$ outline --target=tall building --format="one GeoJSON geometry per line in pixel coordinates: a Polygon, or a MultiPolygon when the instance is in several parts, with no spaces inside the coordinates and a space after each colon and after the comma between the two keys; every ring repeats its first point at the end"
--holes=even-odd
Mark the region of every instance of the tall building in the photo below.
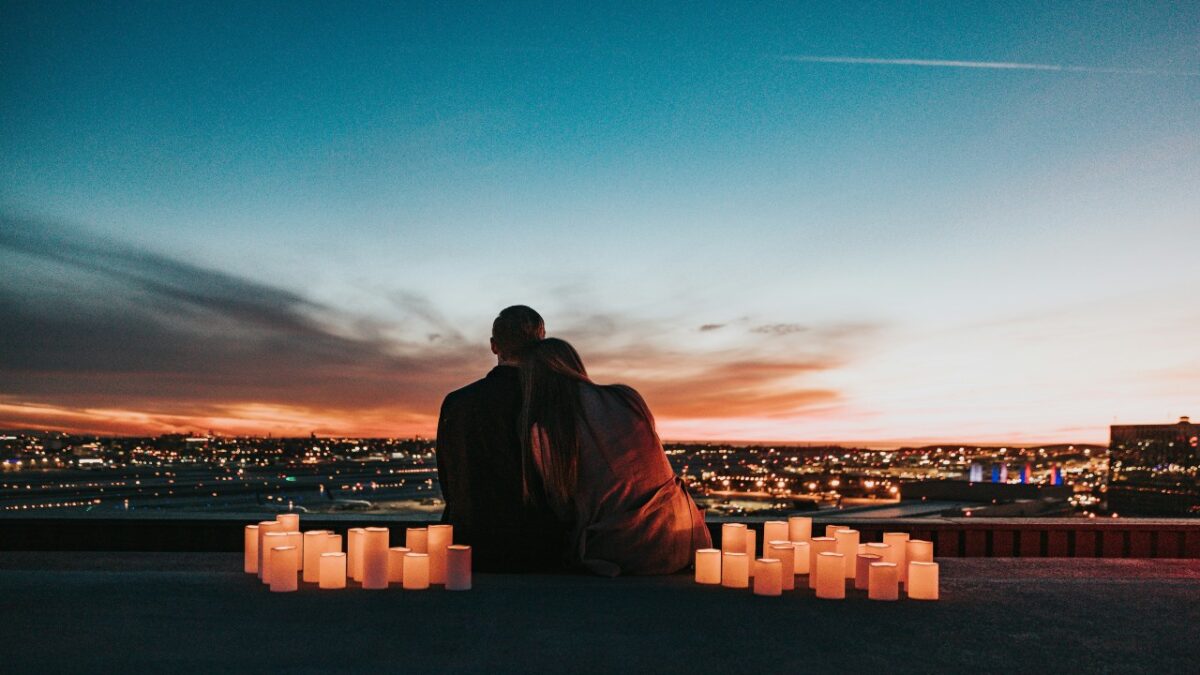
{"type": "Polygon", "coordinates": [[[1111,427],[1109,455],[1109,482],[1107,496],[1109,509],[1124,514],[1163,515],[1200,515],[1200,425],[1191,423],[1188,417],[1182,417],[1177,424],[1151,425],[1115,425],[1111,427]]]}

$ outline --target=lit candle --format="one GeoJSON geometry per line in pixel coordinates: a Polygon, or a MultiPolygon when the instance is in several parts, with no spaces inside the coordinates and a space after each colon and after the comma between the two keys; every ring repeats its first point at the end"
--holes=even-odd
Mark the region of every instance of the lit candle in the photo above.
{"type": "MultiPolygon", "coordinates": [[[[932,562],[933,558],[933,545],[931,541],[910,539],[905,543],[905,565],[911,572],[911,567],[908,563],[917,562],[932,562]]],[[[907,572],[901,575],[901,584],[907,584],[907,572]]]]}
{"type": "Polygon", "coordinates": [[[754,595],[769,596],[779,596],[782,592],[782,562],[778,559],[757,559],[754,564],[755,569],[753,591],[754,595]]]}
{"type": "Polygon", "coordinates": [[[425,553],[410,552],[405,555],[403,589],[408,590],[420,590],[429,588],[429,556],[425,553]]]}
{"type": "Polygon", "coordinates": [[[281,546],[272,548],[271,558],[270,587],[271,592],[285,592],[296,591],[298,587],[297,570],[299,553],[294,546],[281,546]]]}
{"type": "Polygon", "coordinates": [[[939,596],[938,564],[933,562],[917,561],[910,561],[909,565],[908,578],[906,585],[907,594],[910,599],[921,600],[937,600],[939,596]]]}
{"type": "Polygon", "coordinates": [[[303,574],[303,581],[307,583],[314,583],[319,582],[320,572],[320,557],[325,551],[325,542],[330,532],[322,530],[306,531],[303,536],[303,562],[302,566],[303,574]]]}
{"type": "Polygon", "coordinates": [[[298,531],[289,531],[285,533],[287,536],[287,545],[296,548],[297,553],[296,558],[297,570],[295,571],[299,572],[303,563],[303,534],[298,531]]]}
{"type": "Polygon", "coordinates": [[[844,575],[845,563],[843,554],[833,552],[821,552],[817,558],[817,577],[816,597],[823,599],[843,599],[845,595],[846,580],[844,575]]]}
{"type": "Polygon", "coordinates": [[[347,551],[347,568],[348,576],[355,581],[361,582],[362,578],[362,541],[365,534],[365,528],[352,528],[348,530],[347,551]]]}
{"type": "Polygon", "coordinates": [[[446,579],[445,584],[446,590],[457,591],[470,590],[472,586],[472,578],[471,547],[464,545],[449,545],[446,552],[446,579]]]}
{"type": "MultiPolygon", "coordinates": [[[[789,526],[787,521],[765,521],[763,529],[763,539],[764,543],[768,542],[789,540],[789,526]]],[[[764,554],[766,553],[764,548],[764,554]]]]}
{"type": "Polygon", "coordinates": [[[341,552],[325,552],[320,557],[319,589],[344,589],[346,585],[346,554],[341,552]]]}
{"type": "Polygon", "coordinates": [[[445,584],[447,572],[447,549],[452,543],[452,525],[447,524],[429,525],[427,532],[427,552],[429,556],[430,574],[430,584],[445,584]]]}
{"type": "Polygon", "coordinates": [[[865,545],[865,553],[873,554],[879,556],[882,562],[888,561],[886,553],[891,549],[890,545],[878,542],[873,542],[865,545]]]}
{"type": "Polygon", "coordinates": [[[867,553],[867,544],[863,543],[859,543],[857,549],[856,554],[862,554],[867,553]]]}
{"type": "MultiPolygon", "coordinates": [[[[818,558],[821,553],[836,551],[836,539],[828,537],[815,537],[810,540],[809,555],[809,585],[810,589],[816,589],[819,575],[821,571],[817,566],[818,558]]],[[[839,578],[844,585],[845,579],[844,572],[839,578]]]]}
{"type": "Polygon", "coordinates": [[[258,569],[258,525],[246,525],[244,529],[244,573],[257,573],[258,569]]]}
{"type": "Polygon", "coordinates": [[[263,554],[259,569],[262,573],[262,582],[268,586],[271,582],[271,574],[273,570],[272,557],[274,548],[287,546],[288,542],[288,533],[280,531],[276,532],[269,532],[265,535],[263,543],[260,550],[263,554]]]}
{"type": "Polygon", "coordinates": [[[810,568],[810,541],[801,541],[799,542],[793,541],[794,551],[794,572],[798,575],[805,575],[809,574],[810,568]]]}
{"type": "Polygon", "coordinates": [[[288,532],[299,532],[299,514],[293,513],[287,513],[285,514],[279,514],[276,519],[283,527],[283,531],[288,532]]]}
{"type": "Polygon", "coordinates": [[[880,556],[873,554],[861,553],[856,555],[856,574],[854,584],[855,589],[860,590],[868,590],[869,580],[870,565],[881,560],[880,556]]]}
{"type": "Polygon", "coordinates": [[[427,528],[406,528],[406,541],[405,546],[409,548],[415,553],[427,553],[427,528]]]}
{"type": "Polygon", "coordinates": [[[258,555],[257,574],[261,580],[265,574],[270,574],[265,570],[264,563],[264,558],[268,555],[265,548],[265,535],[271,532],[282,531],[282,525],[275,520],[258,522],[258,555]]]}
{"type": "Polygon", "coordinates": [[[723,552],[722,557],[722,585],[731,588],[747,588],[749,584],[749,559],[744,552],[723,552]]]}
{"type": "Polygon", "coordinates": [[[740,523],[726,523],[722,525],[721,547],[722,553],[735,552],[744,553],[746,548],[746,533],[747,529],[745,525],[740,523]]]}
{"type": "Polygon", "coordinates": [[[844,579],[854,579],[856,575],[856,568],[855,559],[858,552],[858,547],[860,538],[860,534],[857,530],[843,528],[835,531],[836,548],[835,550],[843,556],[845,566],[844,573],[844,579]]]}
{"type": "Polygon", "coordinates": [[[382,527],[367,527],[361,538],[360,550],[362,562],[362,585],[364,589],[378,590],[387,588],[389,575],[388,568],[388,555],[389,529],[382,527]]]}
{"type": "Polygon", "coordinates": [[[404,556],[412,550],[406,547],[392,547],[388,549],[388,582],[403,583],[404,556]]]}
{"type": "Polygon", "coordinates": [[[788,539],[795,543],[798,542],[808,542],[812,537],[812,520],[810,517],[798,516],[792,516],[788,517],[789,533],[788,539]]]}
{"type": "Polygon", "coordinates": [[[795,584],[795,546],[788,540],[775,540],[769,542],[765,548],[764,553],[766,557],[779,560],[781,567],[781,584],[782,590],[794,590],[795,584]]]}
{"type": "MultiPolygon", "coordinates": [[[[746,554],[748,561],[754,561],[756,557],[757,547],[757,531],[746,528],[745,538],[746,546],[746,554]]],[[[754,565],[749,563],[748,571],[751,578],[754,574],[754,565]]]]}
{"type": "Polygon", "coordinates": [[[884,562],[889,562],[897,565],[898,579],[902,581],[905,577],[907,565],[906,556],[906,543],[909,538],[908,533],[888,532],[883,533],[883,543],[889,545],[890,548],[884,558],[884,562]]]}
{"type": "Polygon", "coordinates": [[[872,600],[893,601],[898,599],[898,573],[896,564],[889,562],[875,562],[870,565],[868,580],[868,598],[872,600]]]}
{"type": "Polygon", "coordinates": [[[837,531],[841,529],[849,529],[842,525],[835,525],[826,525],[825,532],[825,536],[830,538],[834,538],[837,531]]]}
{"type": "Polygon", "coordinates": [[[695,582],[701,584],[718,584],[722,583],[721,570],[721,550],[712,548],[697,549],[695,561],[695,582]]]}

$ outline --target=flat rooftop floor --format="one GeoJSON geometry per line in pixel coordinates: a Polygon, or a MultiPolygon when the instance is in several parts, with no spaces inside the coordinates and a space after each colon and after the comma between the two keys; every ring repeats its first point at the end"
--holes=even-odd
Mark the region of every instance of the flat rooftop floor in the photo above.
{"type": "Polygon", "coordinates": [[[846,601],[820,601],[807,588],[778,598],[759,598],[745,591],[696,586],[689,576],[605,579],[579,576],[476,575],[474,591],[322,591],[310,586],[289,594],[274,594],[241,570],[241,554],[0,552],[0,661],[5,672],[483,672],[890,672],[1195,672],[1200,658],[1200,560],[941,559],[942,601],[873,602],[851,590],[846,601]]]}

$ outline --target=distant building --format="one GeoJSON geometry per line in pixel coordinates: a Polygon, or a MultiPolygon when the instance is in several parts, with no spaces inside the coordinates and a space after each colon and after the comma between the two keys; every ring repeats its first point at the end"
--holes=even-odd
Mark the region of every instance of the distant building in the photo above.
{"type": "Polygon", "coordinates": [[[1107,494],[1109,509],[1122,514],[1165,515],[1200,515],[1200,425],[1191,423],[1189,417],[1182,417],[1177,424],[1151,425],[1112,425],[1109,455],[1109,482],[1107,494]]]}

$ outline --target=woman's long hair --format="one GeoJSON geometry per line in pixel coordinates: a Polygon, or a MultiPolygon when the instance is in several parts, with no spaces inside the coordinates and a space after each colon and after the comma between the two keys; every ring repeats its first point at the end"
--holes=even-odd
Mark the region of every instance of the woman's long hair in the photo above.
{"type": "Polygon", "coordinates": [[[550,502],[561,507],[566,505],[576,490],[579,456],[579,422],[582,418],[580,384],[590,382],[579,354],[568,342],[555,338],[548,338],[538,342],[522,355],[520,367],[523,397],[519,428],[523,449],[524,493],[527,502],[536,502],[539,497],[539,485],[550,502]],[[535,424],[541,432],[540,475],[534,455],[534,428],[535,424]]]}

